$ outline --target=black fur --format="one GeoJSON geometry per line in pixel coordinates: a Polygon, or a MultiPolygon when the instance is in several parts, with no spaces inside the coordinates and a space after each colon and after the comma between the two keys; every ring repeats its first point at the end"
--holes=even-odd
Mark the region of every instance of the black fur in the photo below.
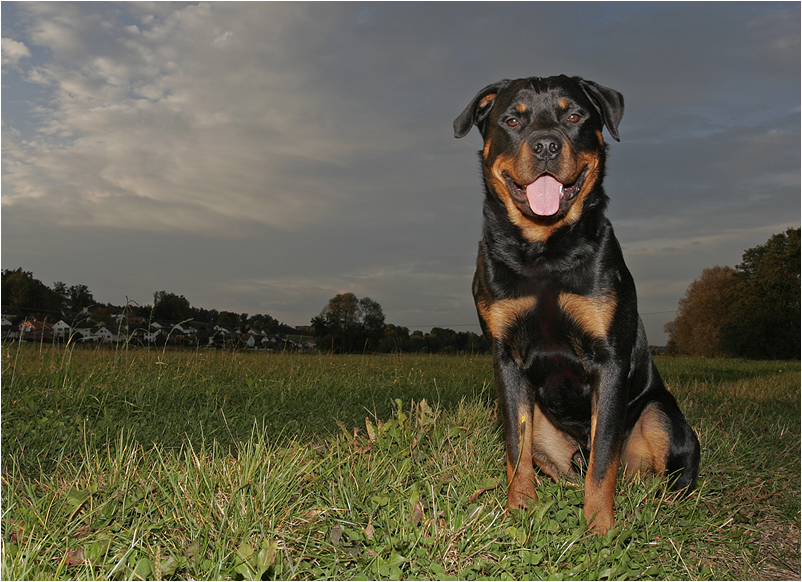
{"type": "Polygon", "coordinates": [[[607,150],[602,138],[603,127],[616,139],[625,104],[620,93],[574,76],[502,80],[481,90],[454,122],[455,137],[464,137],[475,124],[479,129],[486,145],[480,154],[485,184],[484,225],[473,290],[484,332],[492,346],[498,396],[504,416],[510,485],[509,508],[522,507],[526,498],[537,498],[527,464],[535,463],[552,476],[575,478],[577,463],[587,465],[585,513],[597,532],[612,527],[613,480],[622,454],[651,447],[666,454],[656,454],[649,468],[672,475],[674,489],[692,490],[697,476],[700,452],[698,440],[654,366],[638,311],[635,287],[618,242],[604,213],[608,200],[602,186],[607,150]],[[526,198],[526,186],[547,174],[562,184],[558,211],[549,217],[537,214],[526,198]],[[531,439],[532,455],[522,443],[529,422],[539,430],[531,439]],[[596,425],[596,437],[591,439],[592,418],[596,425]]]}

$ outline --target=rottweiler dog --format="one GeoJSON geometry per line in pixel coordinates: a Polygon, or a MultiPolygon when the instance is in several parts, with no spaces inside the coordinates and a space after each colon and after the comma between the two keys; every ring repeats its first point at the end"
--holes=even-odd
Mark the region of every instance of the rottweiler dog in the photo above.
{"type": "Polygon", "coordinates": [[[635,285],[605,211],[608,200],[602,186],[607,148],[602,132],[604,126],[616,141],[624,107],[621,93],[578,77],[554,76],[499,81],[482,89],[454,121],[455,137],[464,137],[476,124],[485,142],[480,154],[485,189],[483,238],[480,243],[473,292],[481,326],[492,348],[496,386],[505,429],[508,487],[507,509],[527,508],[527,500],[537,500],[535,465],[548,477],[573,480],[585,472],[584,514],[591,529],[602,534],[614,526],[613,506],[619,465],[628,473],[651,472],[669,476],[674,490],[691,491],[695,486],[700,456],[699,441],[656,370],[638,312],[635,285]]]}

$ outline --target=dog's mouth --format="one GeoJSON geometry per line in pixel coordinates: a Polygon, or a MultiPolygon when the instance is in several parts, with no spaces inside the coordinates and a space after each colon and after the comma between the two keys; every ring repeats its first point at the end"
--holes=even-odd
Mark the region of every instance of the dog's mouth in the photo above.
{"type": "Polygon", "coordinates": [[[550,174],[545,173],[541,175],[533,182],[525,186],[517,184],[508,174],[504,174],[507,185],[514,199],[527,202],[532,213],[538,216],[549,217],[558,213],[564,205],[575,198],[583,185],[587,169],[585,168],[574,183],[569,185],[563,184],[550,174]]]}

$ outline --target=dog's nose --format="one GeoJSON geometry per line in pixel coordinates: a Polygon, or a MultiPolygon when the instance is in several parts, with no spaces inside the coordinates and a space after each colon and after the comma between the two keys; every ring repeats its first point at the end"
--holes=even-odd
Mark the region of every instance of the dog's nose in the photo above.
{"type": "Polygon", "coordinates": [[[556,136],[546,135],[532,141],[531,147],[535,155],[539,160],[544,161],[552,160],[558,156],[562,147],[562,143],[556,136]]]}

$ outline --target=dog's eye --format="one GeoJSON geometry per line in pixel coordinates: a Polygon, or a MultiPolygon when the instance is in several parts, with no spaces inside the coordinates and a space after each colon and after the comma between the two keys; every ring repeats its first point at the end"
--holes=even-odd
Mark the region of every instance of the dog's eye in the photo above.
{"type": "Polygon", "coordinates": [[[581,115],[577,114],[578,113],[574,113],[570,115],[569,115],[567,119],[570,123],[575,123],[579,122],[582,118],[581,115]]]}
{"type": "Polygon", "coordinates": [[[511,117],[507,118],[504,122],[507,126],[512,128],[520,126],[520,122],[517,118],[511,117]]]}

